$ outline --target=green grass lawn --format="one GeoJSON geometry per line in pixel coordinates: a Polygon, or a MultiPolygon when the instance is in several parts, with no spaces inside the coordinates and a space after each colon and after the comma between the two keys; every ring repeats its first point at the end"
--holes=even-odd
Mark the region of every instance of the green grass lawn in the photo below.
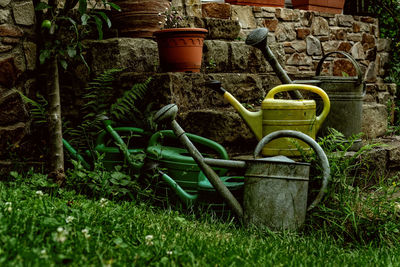
{"type": "Polygon", "coordinates": [[[397,266],[400,261],[400,249],[397,245],[376,247],[368,246],[350,246],[340,241],[336,241],[325,232],[320,231],[309,233],[272,233],[265,229],[248,229],[233,221],[223,221],[214,219],[210,215],[199,216],[184,214],[178,211],[155,208],[144,203],[126,202],[115,202],[103,199],[93,199],[49,185],[44,176],[36,181],[22,180],[0,182],[0,266],[47,266],[65,264],[76,266],[146,266],[151,265],[160,266],[312,266],[397,266]]]}

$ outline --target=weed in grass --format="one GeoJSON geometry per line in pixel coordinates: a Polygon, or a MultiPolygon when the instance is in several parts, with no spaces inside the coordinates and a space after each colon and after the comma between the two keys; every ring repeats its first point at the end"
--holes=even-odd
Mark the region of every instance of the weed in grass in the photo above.
{"type": "Polygon", "coordinates": [[[347,153],[358,136],[351,138],[348,142],[344,142],[343,135],[333,129],[330,135],[320,140],[320,144],[327,154],[331,167],[331,178],[328,192],[324,202],[323,202],[309,214],[306,224],[306,232],[311,234],[315,231],[322,231],[325,235],[334,237],[341,242],[345,242],[349,245],[386,244],[392,245],[399,241],[398,233],[400,229],[399,214],[395,209],[396,204],[393,200],[393,196],[394,192],[392,182],[394,178],[385,180],[381,179],[378,184],[372,184],[366,181],[368,177],[359,176],[363,173],[362,169],[368,167],[368,158],[360,157],[364,155],[376,145],[368,145],[364,146],[358,151],[351,153],[347,153]]]}

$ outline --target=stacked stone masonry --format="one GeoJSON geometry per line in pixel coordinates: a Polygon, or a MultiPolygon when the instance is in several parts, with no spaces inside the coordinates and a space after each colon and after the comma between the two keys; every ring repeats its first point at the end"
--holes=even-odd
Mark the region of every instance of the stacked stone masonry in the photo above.
{"type": "MultiPolygon", "coordinates": [[[[378,20],[374,18],[332,14],[281,8],[242,6],[212,3],[200,5],[198,0],[188,1],[176,0],[176,5],[181,12],[191,15],[201,16],[191,20],[191,26],[208,28],[209,33],[204,43],[203,54],[203,66],[200,74],[160,73],[156,43],[149,39],[114,38],[102,41],[91,41],[89,55],[92,68],[97,74],[110,67],[124,67],[136,73],[143,73],[148,76],[154,75],[155,91],[164,96],[165,103],[173,101],[179,105],[182,121],[188,129],[211,138],[228,146],[249,142],[249,147],[254,144],[254,138],[240,118],[222,98],[203,85],[208,79],[220,79],[225,89],[229,91],[241,102],[257,108],[268,90],[281,83],[260,51],[243,43],[247,34],[258,27],[269,27],[268,45],[292,79],[308,79],[315,76],[316,65],[326,53],[333,51],[345,51],[352,55],[360,65],[367,92],[364,99],[364,109],[363,128],[366,138],[370,139],[384,135],[387,131],[387,106],[395,97],[396,86],[384,82],[390,50],[390,40],[379,38],[379,29],[378,20]],[[232,123],[227,127],[218,116],[232,123]],[[234,124],[240,127],[230,127],[234,124]]],[[[355,70],[351,62],[340,57],[326,59],[322,67],[324,75],[341,76],[345,73],[351,76],[355,76],[355,70]]]]}
{"type": "Polygon", "coordinates": [[[29,130],[29,115],[21,98],[19,92],[27,93],[32,89],[35,83],[35,75],[37,52],[35,41],[35,16],[33,0],[0,0],[0,162],[8,157],[14,147],[18,147],[19,143],[29,130]]]}

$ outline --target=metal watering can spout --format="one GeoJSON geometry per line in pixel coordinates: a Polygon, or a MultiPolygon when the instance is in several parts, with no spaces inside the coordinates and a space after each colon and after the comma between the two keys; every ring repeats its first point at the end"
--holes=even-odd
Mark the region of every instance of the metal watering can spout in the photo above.
{"type": "MultiPolygon", "coordinates": [[[[264,56],[267,60],[280,80],[284,84],[289,84],[293,83],[289,76],[280,64],[270,48],[267,43],[268,36],[268,32],[269,32],[267,28],[259,28],[252,31],[247,37],[245,43],[254,47],[260,49],[264,56]]],[[[290,94],[293,99],[302,99],[303,97],[301,93],[297,91],[290,92],[290,94]]]]}
{"type": "Polygon", "coordinates": [[[223,95],[224,99],[225,99],[235,108],[254,134],[259,141],[262,137],[262,111],[260,110],[255,112],[251,112],[246,109],[233,95],[228,92],[221,86],[221,82],[216,80],[211,81],[207,82],[207,86],[208,86],[215,91],[223,95]]]}

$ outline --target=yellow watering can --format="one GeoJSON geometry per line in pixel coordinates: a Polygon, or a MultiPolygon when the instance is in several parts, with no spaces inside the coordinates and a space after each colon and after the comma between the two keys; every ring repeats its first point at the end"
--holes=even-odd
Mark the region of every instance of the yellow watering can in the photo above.
{"type": "MultiPolygon", "coordinates": [[[[259,141],[265,136],[275,131],[282,130],[293,130],[301,132],[315,139],[316,134],[330,111],[330,103],[328,95],[320,88],[316,86],[301,84],[290,84],[280,85],[271,89],[261,104],[261,110],[254,112],[250,112],[239,103],[231,94],[221,87],[221,83],[215,80],[208,83],[211,88],[222,94],[227,101],[236,109],[259,141]],[[300,100],[274,99],[275,95],[281,92],[293,91],[296,90],[306,90],[317,94],[322,98],[324,106],[323,111],[316,117],[316,104],[314,100],[300,100]]],[[[278,155],[293,156],[300,156],[300,150],[309,150],[308,146],[303,142],[287,137],[274,140],[269,143],[263,148],[262,153],[265,156],[274,156],[278,155]]]]}

